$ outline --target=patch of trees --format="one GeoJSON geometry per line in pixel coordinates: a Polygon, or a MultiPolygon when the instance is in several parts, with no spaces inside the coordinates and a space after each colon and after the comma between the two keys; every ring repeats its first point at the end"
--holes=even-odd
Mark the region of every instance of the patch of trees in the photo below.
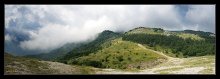
{"type": "Polygon", "coordinates": [[[193,56],[198,56],[211,55],[215,54],[215,49],[216,51],[215,44],[215,38],[209,37],[208,37],[204,40],[197,40],[187,39],[183,39],[177,36],[173,35],[167,36],[163,35],[143,34],[127,34],[122,36],[122,40],[130,41],[143,44],[146,44],[151,47],[155,49],[160,49],[157,51],[161,51],[166,53],[170,52],[174,54],[176,54],[176,56],[183,55],[184,57],[193,56]]]}
{"type": "Polygon", "coordinates": [[[164,32],[164,30],[160,28],[151,28],[155,31],[153,32],[164,32]]]}
{"type": "Polygon", "coordinates": [[[206,37],[210,35],[210,34],[214,34],[210,32],[197,31],[189,30],[184,30],[184,33],[187,33],[196,34],[202,37],[206,37]]]}

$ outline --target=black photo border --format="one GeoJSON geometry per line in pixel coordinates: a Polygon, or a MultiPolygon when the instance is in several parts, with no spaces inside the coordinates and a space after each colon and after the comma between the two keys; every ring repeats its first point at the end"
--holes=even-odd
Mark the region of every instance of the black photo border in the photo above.
{"type": "MultiPolygon", "coordinates": [[[[116,0],[108,0],[110,1],[102,0],[86,0],[88,1],[82,0],[77,0],[79,1],[73,0],[3,0],[1,4],[2,13],[1,16],[1,31],[2,35],[1,42],[1,48],[2,52],[1,54],[2,64],[1,71],[2,69],[1,79],[6,79],[10,78],[14,79],[18,79],[22,78],[27,79],[50,79],[67,79],[65,78],[76,79],[80,78],[83,79],[123,79],[121,78],[128,79],[141,79],[139,78],[148,79],[150,78],[155,79],[198,79],[216,79],[217,77],[217,66],[218,60],[217,58],[218,50],[216,50],[216,74],[212,75],[188,75],[182,75],[184,74],[176,75],[151,75],[153,74],[147,75],[148,74],[144,75],[143,74],[139,75],[132,74],[126,75],[119,74],[113,75],[4,75],[4,53],[3,55],[4,49],[4,25],[5,27],[4,22],[5,17],[4,14],[5,13],[4,6],[7,5],[41,5],[89,5],[87,4],[96,5],[102,4],[107,5],[119,5],[117,4],[124,5],[139,5],[137,4],[146,5],[158,5],[160,4],[165,5],[174,4],[172,5],[187,4],[196,4],[194,5],[200,4],[215,5],[216,13],[216,20],[214,21],[217,21],[217,14],[219,13],[217,9],[217,0],[174,0],[160,0],[162,1],[154,0],[120,0],[122,1],[116,0]]],[[[218,36],[217,23],[219,22],[215,22],[216,24],[216,37],[218,36]]],[[[216,46],[218,45],[217,38],[216,39],[216,46]]],[[[218,49],[217,46],[216,49],[218,49]]]]}

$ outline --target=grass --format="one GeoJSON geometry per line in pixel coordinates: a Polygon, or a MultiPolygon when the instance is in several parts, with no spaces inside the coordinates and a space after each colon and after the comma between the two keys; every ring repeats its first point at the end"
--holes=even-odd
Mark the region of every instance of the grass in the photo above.
{"type": "MultiPolygon", "coordinates": [[[[44,62],[42,62],[38,60],[29,58],[20,57],[16,57],[6,53],[4,55],[4,74],[63,74],[58,71],[60,71],[59,69],[55,69],[51,68],[49,63],[48,62],[50,61],[44,62]]],[[[69,74],[91,74],[95,72],[92,68],[93,67],[84,66],[80,66],[73,65],[72,67],[71,65],[69,69],[74,70],[68,73],[69,74]]],[[[58,65],[61,66],[60,69],[62,69],[62,66],[63,65],[58,65]]],[[[59,62],[54,62],[57,63],[59,62]]]]}
{"type": "Polygon", "coordinates": [[[77,69],[78,67],[79,72],[82,74],[91,74],[95,73],[95,69],[94,71],[93,67],[87,66],[80,66],[74,65],[77,69]]]}
{"type": "Polygon", "coordinates": [[[21,73],[32,74],[40,74],[49,73],[53,72],[53,71],[49,69],[48,64],[40,62],[37,60],[28,58],[18,57],[13,56],[8,54],[5,54],[4,57],[5,58],[4,63],[5,70],[3,71],[7,74],[17,74],[21,73]]]}
{"type": "Polygon", "coordinates": [[[199,36],[194,34],[184,33],[179,33],[176,35],[184,39],[185,39],[189,38],[193,40],[203,40],[205,39],[199,36]]]}
{"type": "MultiPolygon", "coordinates": [[[[78,64],[82,65],[93,66],[101,68],[108,68],[125,69],[130,69],[128,70],[137,69],[141,69],[148,65],[151,66],[156,65],[154,64],[149,64],[151,63],[158,59],[163,59],[164,57],[151,51],[147,51],[144,49],[140,47],[135,43],[127,41],[122,41],[120,37],[119,39],[114,39],[116,40],[111,41],[111,45],[106,48],[103,49],[98,51],[99,52],[92,53],[87,56],[80,57],[74,60],[70,61],[71,64],[78,64]]],[[[160,62],[156,63],[157,64],[160,62]]]]}
{"type": "Polygon", "coordinates": [[[170,74],[170,73],[166,71],[163,71],[159,72],[159,74],[170,74]]]}
{"type": "Polygon", "coordinates": [[[171,67],[166,69],[156,70],[155,72],[162,74],[176,74],[171,72],[173,71],[178,71],[185,68],[201,67],[205,67],[206,69],[203,70],[198,72],[198,73],[205,74],[212,74],[214,72],[213,68],[215,68],[215,64],[212,63],[215,63],[215,56],[201,56],[197,57],[183,58],[181,60],[185,61],[184,62],[179,64],[173,65],[172,64],[174,63],[169,62],[159,65],[159,67],[171,67]],[[181,67],[176,67],[179,66],[181,67]]]}
{"type": "Polygon", "coordinates": [[[203,70],[198,73],[205,74],[209,74],[214,72],[213,69],[214,68],[207,68],[203,70]]]}
{"type": "Polygon", "coordinates": [[[215,57],[213,56],[199,56],[201,57],[197,57],[185,58],[185,61],[188,61],[181,64],[184,65],[188,65],[192,67],[199,66],[211,67],[215,66],[211,63],[215,63],[215,57]]]}

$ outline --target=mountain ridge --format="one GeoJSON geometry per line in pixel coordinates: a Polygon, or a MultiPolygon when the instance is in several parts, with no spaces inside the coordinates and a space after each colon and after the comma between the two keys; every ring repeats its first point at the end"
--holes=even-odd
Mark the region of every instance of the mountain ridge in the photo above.
{"type": "MultiPolygon", "coordinates": [[[[122,41],[128,41],[136,43],[144,44],[147,48],[162,52],[174,57],[183,57],[198,56],[202,56],[211,54],[215,54],[213,49],[215,49],[214,44],[213,38],[208,36],[206,37],[213,40],[202,40],[207,38],[196,35],[188,33],[187,34],[183,33],[172,32],[166,31],[160,28],[152,28],[138,27],[126,32],[119,37],[118,38],[122,37],[122,41]],[[187,48],[181,50],[180,48],[187,48]],[[172,40],[173,43],[172,44],[170,40],[172,40]],[[192,46],[189,46],[190,42],[192,46]],[[149,42],[146,41],[148,40],[149,42]],[[200,49],[203,48],[205,49],[200,49]]],[[[77,64],[82,58],[82,61],[88,58],[96,60],[96,57],[92,58],[90,57],[100,54],[100,52],[95,51],[91,51],[86,54],[76,57],[77,56],[70,58],[70,60],[65,63],[77,64]],[[72,59],[76,59],[77,60],[72,60],[72,59]]],[[[86,65],[102,67],[103,64],[107,64],[109,63],[105,63],[98,61],[92,61],[93,63],[97,63],[96,65],[92,64],[84,63],[82,62],[80,65],[86,65]]],[[[115,44],[111,44],[110,42],[109,46],[105,47],[104,49],[115,44]]],[[[102,48],[98,50],[103,50],[103,52],[107,51],[105,49],[104,51],[102,48]]],[[[111,48],[110,50],[115,50],[115,48],[111,48]]],[[[100,57],[105,55],[103,54],[104,55],[100,55],[100,57]]],[[[116,67],[112,66],[114,67],[112,68],[118,68],[116,67]]],[[[116,39],[111,40],[112,41],[116,39]]],[[[110,52],[113,53],[115,52],[110,52]]],[[[83,53],[78,53],[81,54],[83,53]]],[[[85,60],[88,61],[90,60],[85,60]]]]}
{"type": "MultiPolygon", "coordinates": [[[[151,28],[139,27],[123,33],[119,33],[108,30],[106,30],[98,34],[98,37],[94,40],[90,42],[78,45],[74,44],[65,45],[60,48],[53,51],[51,53],[42,55],[38,55],[37,59],[33,59],[34,57],[19,57],[14,59],[14,57],[6,54],[5,55],[7,63],[12,63],[10,64],[6,64],[5,67],[6,68],[5,73],[11,73],[10,69],[14,69],[19,70],[20,65],[25,65],[27,71],[20,71],[34,74],[33,73],[37,74],[46,72],[47,73],[68,73],[72,74],[72,72],[77,71],[84,74],[85,69],[90,70],[85,72],[90,73],[90,71],[100,69],[110,68],[112,69],[129,70],[135,71],[144,69],[144,70],[153,68],[157,68],[158,66],[162,66],[166,63],[177,64],[179,63],[172,63],[173,61],[188,60],[194,57],[209,56],[210,54],[212,59],[215,54],[215,37],[205,34],[206,32],[202,33],[196,32],[198,34],[192,33],[186,33],[183,31],[177,32],[167,31],[160,28],[151,28]],[[46,70],[52,66],[60,66],[73,69],[71,67],[78,68],[67,72],[63,71],[58,67],[53,67],[51,68],[55,68],[55,71],[52,69],[46,70]],[[40,63],[44,69],[33,68],[32,63],[30,66],[30,62],[35,63],[37,67],[41,67],[40,63]],[[21,63],[23,64],[16,64],[16,62],[12,62],[11,59],[21,63]],[[45,55],[46,60],[48,55],[49,56],[49,61],[45,61],[44,56],[45,55]],[[89,66],[93,68],[81,68],[85,66],[89,66]],[[11,64],[15,64],[16,68],[11,67],[11,64]],[[50,60],[50,58],[56,58],[53,60],[50,60]],[[47,65],[43,65],[42,63],[47,63],[47,65]],[[171,62],[169,57],[172,57],[171,62]],[[33,69],[33,72],[29,71],[33,69]],[[67,48],[67,50],[64,49],[67,48]],[[54,61],[56,62],[50,62],[54,61]]],[[[212,63],[210,59],[209,61],[210,67],[212,63]]],[[[201,65],[201,63],[197,65],[196,67],[201,65]]],[[[158,72],[164,73],[159,70],[158,72]]],[[[213,71],[212,69],[207,71],[213,71]]],[[[78,73],[73,73],[74,75],[78,73]]],[[[26,73],[19,73],[24,74],[26,73]]],[[[189,63],[191,62],[186,62],[189,63]]]]}

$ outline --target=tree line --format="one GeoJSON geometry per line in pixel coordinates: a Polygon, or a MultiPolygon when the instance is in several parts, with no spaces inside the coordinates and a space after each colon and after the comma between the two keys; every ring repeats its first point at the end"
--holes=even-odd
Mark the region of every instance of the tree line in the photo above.
{"type": "Polygon", "coordinates": [[[189,38],[185,39],[179,37],[174,35],[167,36],[163,35],[155,34],[127,34],[122,36],[122,40],[130,41],[138,43],[145,44],[149,46],[155,50],[161,51],[165,53],[171,53],[176,54],[177,58],[180,55],[184,56],[182,57],[197,56],[211,55],[215,54],[215,49],[216,51],[215,44],[215,38],[210,37],[209,39],[208,37],[204,40],[193,40],[189,38]]]}

